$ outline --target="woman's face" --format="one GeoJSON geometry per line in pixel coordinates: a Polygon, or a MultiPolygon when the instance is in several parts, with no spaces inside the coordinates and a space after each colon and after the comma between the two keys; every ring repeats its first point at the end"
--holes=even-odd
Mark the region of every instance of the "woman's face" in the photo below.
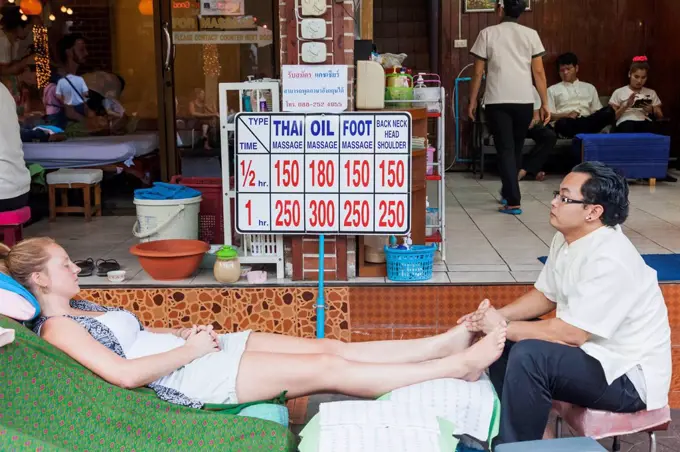
{"type": "Polygon", "coordinates": [[[643,69],[638,69],[630,73],[630,86],[634,89],[638,90],[645,86],[648,77],[647,70],[643,69]]]}
{"type": "Polygon", "coordinates": [[[49,259],[46,264],[44,271],[39,276],[39,284],[47,288],[48,293],[70,299],[77,294],[80,290],[78,282],[78,275],[80,272],[80,268],[72,262],[64,249],[58,245],[52,244],[48,248],[49,259]]]}

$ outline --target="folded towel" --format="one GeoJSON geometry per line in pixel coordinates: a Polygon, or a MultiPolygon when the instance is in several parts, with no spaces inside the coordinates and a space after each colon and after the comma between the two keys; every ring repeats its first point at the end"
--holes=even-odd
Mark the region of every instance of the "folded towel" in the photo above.
{"type": "Polygon", "coordinates": [[[35,318],[39,315],[40,311],[40,307],[38,302],[36,298],[24,287],[12,278],[4,273],[0,273],[0,288],[20,295],[35,307],[35,318]]]}
{"type": "Polygon", "coordinates": [[[159,182],[155,182],[151,188],[141,189],[135,190],[134,195],[136,199],[155,200],[159,200],[186,199],[201,196],[201,192],[186,186],[159,182]]]}
{"type": "Polygon", "coordinates": [[[9,344],[13,342],[15,338],[15,331],[12,329],[7,329],[0,327],[0,347],[9,344]]]}

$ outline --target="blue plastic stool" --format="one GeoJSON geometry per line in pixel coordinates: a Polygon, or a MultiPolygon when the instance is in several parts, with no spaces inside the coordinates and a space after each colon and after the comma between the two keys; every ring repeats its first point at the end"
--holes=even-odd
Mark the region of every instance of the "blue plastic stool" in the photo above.
{"type": "Polygon", "coordinates": [[[590,438],[582,437],[577,438],[569,438],[550,440],[546,440],[504,444],[497,446],[493,452],[608,452],[598,442],[590,438]]]}

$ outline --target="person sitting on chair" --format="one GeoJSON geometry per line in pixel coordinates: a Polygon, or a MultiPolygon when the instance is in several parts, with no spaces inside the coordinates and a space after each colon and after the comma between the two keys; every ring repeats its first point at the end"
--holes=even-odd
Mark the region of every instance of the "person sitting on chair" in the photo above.
{"type": "Polygon", "coordinates": [[[508,306],[495,310],[486,299],[477,311],[459,319],[473,332],[486,332],[508,321],[507,342],[503,357],[490,367],[490,377],[501,400],[500,444],[542,439],[554,399],[592,409],[623,413],[660,409],[667,405],[672,371],[670,330],[668,313],[655,271],[647,265],[621,228],[629,213],[628,186],[625,179],[611,168],[597,162],[586,162],[577,166],[564,178],[552,202],[549,222],[558,231],[553,239],[547,261],[533,289],[508,306]],[[535,320],[555,310],[556,318],[535,320]]]}
{"type": "MultiPolygon", "coordinates": [[[[660,133],[659,121],[663,119],[662,103],[656,91],[646,87],[650,66],[646,56],[639,56],[634,58],[629,71],[629,85],[623,87],[616,90],[611,97],[610,104],[616,111],[616,122],[615,133],[660,133]]],[[[669,174],[663,179],[667,182],[677,182],[677,178],[669,174]]]]}
{"type": "Polygon", "coordinates": [[[629,71],[629,84],[616,90],[611,97],[610,104],[616,111],[616,124],[615,133],[655,133],[657,129],[657,124],[655,120],[663,119],[662,102],[655,91],[645,86],[649,75],[650,67],[647,57],[641,56],[634,58],[629,71]]]}
{"type": "Polygon", "coordinates": [[[10,249],[0,243],[0,271],[10,276],[29,290],[37,298],[41,311],[32,328],[38,335],[111,384],[130,389],[149,385],[166,402],[198,408],[207,403],[233,404],[272,399],[287,390],[287,396],[293,398],[320,392],[335,392],[366,398],[378,397],[397,388],[437,378],[479,379],[488,366],[501,355],[505,342],[505,326],[500,324],[496,331],[472,345],[473,335],[461,324],[440,335],[422,339],[358,343],[347,343],[330,339],[318,340],[247,331],[218,335],[210,325],[178,329],[145,327],[133,313],[122,309],[102,306],[75,298],[80,289],[78,283],[79,267],[71,261],[64,249],[50,239],[38,237],[24,240],[10,249]]]}
{"type": "Polygon", "coordinates": [[[599,133],[606,127],[614,123],[615,116],[614,109],[609,106],[603,107],[600,101],[597,90],[593,85],[582,81],[578,79],[579,66],[577,56],[572,53],[566,53],[559,56],[557,60],[557,65],[560,77],[562,81],[548,88],[548,98],[551,115],[555,129],[559,136],[566,138],[572,138],[578,134],[585,133],[599,133]]]}
{"type": "Polygon", "coordinates": [[[540,115],[541,100],[538,92],[534,86],[534,110],[533,119],[527,137],[531,139],[535,142],[535,146],[530,153],[522,158],[521,168],[518,175],[519,180],[527,179],[527,176],[532,177],[539,182],[545,180],[545,173],[543,169],[557,141],[557,137],[553,129],[545,126],[541,120],[540,115]]]}
{"type": "Polygon", "coordinates": [[[211,128],[215,128],[217,124],[217,118],[219,118],[217,111],[209,106],[206,101],[206,95],[205,90],[199,88],[194,89],[195,94],[195,98],[190,102],[189,107],[190,114],[192,117],[197,118],[202,130],[202,137],[204,149],[211,150],[210,139],[209,132],[211,128]]]}

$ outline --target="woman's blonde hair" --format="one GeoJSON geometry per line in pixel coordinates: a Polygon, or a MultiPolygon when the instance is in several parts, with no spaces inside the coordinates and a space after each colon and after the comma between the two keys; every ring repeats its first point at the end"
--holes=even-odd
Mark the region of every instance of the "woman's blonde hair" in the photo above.
{"type": "Polygon", "coordinates": [[[56,243],[53,239],[46,237],[37,237],[24,240],[20,242],[11,248],[0,242],[0,271],[12,277],[19,283],[28,289],[32,291],[31,276],[34,273],[44,271],[46,264],[50,257],[47,248],[56,243]]]}

